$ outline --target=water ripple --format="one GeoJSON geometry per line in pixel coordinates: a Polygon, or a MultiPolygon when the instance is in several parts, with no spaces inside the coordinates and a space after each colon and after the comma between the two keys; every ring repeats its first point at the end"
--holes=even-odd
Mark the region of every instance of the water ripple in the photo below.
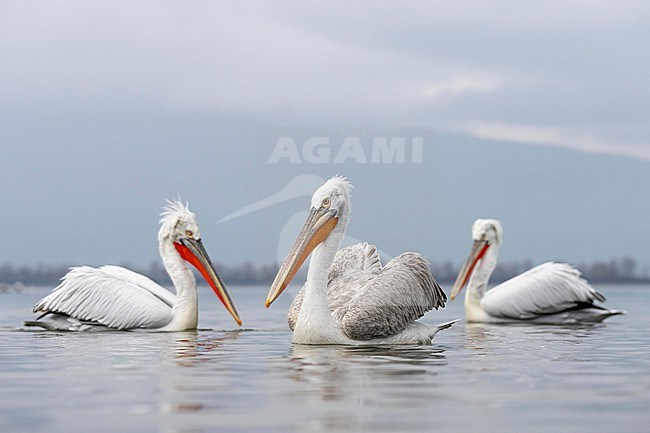
{"type": "MultiPolygon", "coordinates": [[[[201,330],[190,332],[166,333],[110,332],[92,334],[20,331],[20,321],[28,315],[34,294],[2,294],[4,314],[0,324],[0,386],[3,390],[0,414],[0,430],[15,432],[47,431],[52,432],[120,431],[124,432],[285,431],[350,431],[411,432],[441,430],[466,432],[539,431],[642,432],[650,421],[650,321],[643,310],[650,302],[650,292],[615,287],[607,291],[612,305],[629,310],[629,314],[600,325],[582,326],[469,325],[462,322],[438,335],[432,346],[381,347],[293,346],[285,317],[288,300],[279,299],[279,306],[265,311],[256,290],[244,289],[238,292],[238,307],[248,326],[238,331],[210,296],[202,300],[201,330]]],[[[462,305],[452,304],[448,309],[430,314],[425,320],[432,324],[462,316],[462,305]]]]}

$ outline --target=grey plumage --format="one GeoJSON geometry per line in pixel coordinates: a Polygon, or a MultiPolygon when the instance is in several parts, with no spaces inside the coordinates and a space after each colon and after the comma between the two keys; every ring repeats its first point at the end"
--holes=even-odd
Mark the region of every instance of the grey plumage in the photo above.
{"type": "MultiPolygon", "coordinates": [[[[375,246],[365,243],[360,243],[338,251],[329,271],[328,294],[328,305],[334,319],[349,338],[357,340],[367,340],[395,335],[401,332],[431,309],[445,306],[447,298],[444,292],[431,275],[427,260],[417,253],[408,252],[395,257],[383,268],[375,246]]],[[[304,286],[293,300],[288,315],[289,327],[294,330],[305,292],[304,286]]]]}

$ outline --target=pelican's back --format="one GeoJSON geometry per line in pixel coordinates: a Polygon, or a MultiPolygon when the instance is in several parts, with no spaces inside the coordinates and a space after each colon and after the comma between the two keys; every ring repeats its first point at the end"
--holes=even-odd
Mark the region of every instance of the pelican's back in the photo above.
{"type": "MultiPolygon", "coordinates": [[[[41,317],[51,314],[71,317],[70,327],[74,328],[84,324],[97,325],[118,329],[150,328],[161,328],[172,320],[172,308],[175,298],[173,294],[146,277],[119,266],[106,266],[99,268],[83,266],[72,268],[63,278],[61,283],[47,296],[37,302],[33,309],[35,313],[44,313],[41,317]]],[[[26,323],[31,326],[41,326],[39,320],[26,323]]],[[[52,327],[64,322],[58,316],[52,327]]]]}

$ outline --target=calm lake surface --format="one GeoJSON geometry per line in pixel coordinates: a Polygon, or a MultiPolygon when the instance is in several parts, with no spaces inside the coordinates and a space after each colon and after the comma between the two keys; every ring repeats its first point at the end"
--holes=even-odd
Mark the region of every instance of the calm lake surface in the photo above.
{"type": "MultiPolygon", "coordinates": [[[[229,287],[245,326],[239,330],[208,287],[201,287],[199,332],[165,333],[109,332],[99,333],[62,333],[21,329],[21,320],[33,318],[30,307],[50,289],[31,288],[18,293],[0,293],[0,432],[292,432],[333,431],[412,432],[429,431],[462,432],[650,432],[650,287],[602,285],[597,288],[608,297],[608,307],[627,310],[629,315],[616,317],[596,326],[468,325],[463,321],[437,335],[432,346],[359,348],[292,346],[285,315],[292,297],[286,292],[267,311],[263,305],[268,287],[229,287]]],[[[464,316],[462,300],[455,300],[445,310],[430,312],[422,322],[433,324],[464,316]]]]}

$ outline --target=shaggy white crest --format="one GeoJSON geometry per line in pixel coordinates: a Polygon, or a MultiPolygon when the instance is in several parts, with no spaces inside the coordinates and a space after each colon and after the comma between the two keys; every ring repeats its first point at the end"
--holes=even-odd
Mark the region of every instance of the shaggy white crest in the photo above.
{"type": "Polygon", "coordinates": [[[494,244],[496,243],[500,244],[502,239],[502,228],[501,224],[498,220],[494,219],[477,219],[474,223],[472,227],[472,236],[473,240],[480,240],[484,239],[489,241],[494,244]]]}
{"type": "Polygon", "coordinates": [[[181,217],[188,214],[195,218],[195,214],[189,209],[189,203],[187,202],[183,203],[179,196],[179,198],[171,200],[166,200],[167,204],[163,207],[163,211],[160,215],[161,217],[160,224],[164,223],[167,218],[181,217]]]}
{"type": "Polygon", "coordinates": [[[179,198],[172,200],[167,200],[167,205],[163,207],[163,211],[160,216],[161,216],[160,222],[161,226],[159,233],[159,239],[170,236],[175,237],[174,235],[185,230],[190,230],[193,232],[196,239],[200,239],[196,215],[189,209],[189,203],[187,202],[183,203],[179,198]]]}

